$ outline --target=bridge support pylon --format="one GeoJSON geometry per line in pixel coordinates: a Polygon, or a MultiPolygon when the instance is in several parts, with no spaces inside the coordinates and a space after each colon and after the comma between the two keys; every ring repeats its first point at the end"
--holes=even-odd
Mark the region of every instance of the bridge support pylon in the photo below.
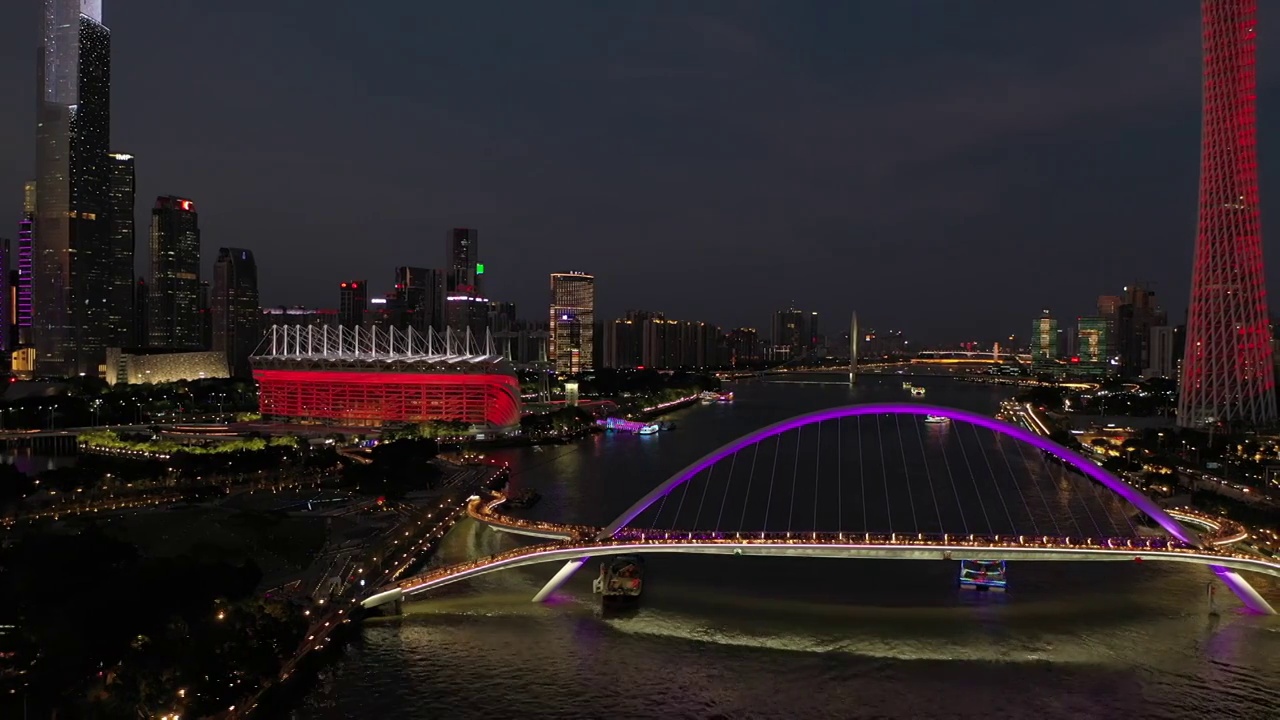
{"type": "Polygon", "coordinates": [[[531,602],[543,602],[577,571],[581,567],[590,559],[585,557],[571,560],[566,563],[546,584],[533,598],[531,602]]]}

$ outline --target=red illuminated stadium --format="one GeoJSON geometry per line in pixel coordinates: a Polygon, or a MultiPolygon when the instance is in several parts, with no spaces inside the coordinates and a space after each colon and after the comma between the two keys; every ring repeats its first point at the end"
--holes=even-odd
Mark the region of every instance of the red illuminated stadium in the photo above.
{"type": "Polygon", "coordinates": [[[451,332],[443,338],[432,331],[426,338],[414,331],[285,326],[272,326],[251,361],[259,389],[260,412],[266,420],[366,427],[440,420],[465,422],[489,430],[516,427],[521,416],[519,382],[510,364],[495,352],[487,337],[483,352],[468,335],[460,339],[451,332]]]}

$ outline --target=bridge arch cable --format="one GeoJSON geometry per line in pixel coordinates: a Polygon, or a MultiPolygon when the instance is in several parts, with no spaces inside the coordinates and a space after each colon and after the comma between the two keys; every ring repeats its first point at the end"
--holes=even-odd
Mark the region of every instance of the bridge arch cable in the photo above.
{"type": "MultiPolygon", "coordinates": [[[[712,484],[712,478],[709,472],[707,480],[703,488],[695,518],[690,530],[700,530],[699,526],[700,518],[707,495],[712,484]]],[[[735,451],[732,456],[731,461],[730,474],[729,483],[732,479],[732,462],[736,460],[737,452],[735,451]]]]}
{"type": "Polygon", "coordinates": [[[977,501],[987,527],[988,534],[993,535],[997,533],[986,508],[986,503],[979,488],[975,473],[971,464],[966,450],[963,436],[957,428],[956,435],[956,443],[959,447],[963,462],[970,476],[971,482],[974,488],[977,501]]]}
{"type": "Polygon", "coordinates": [[[891,535],[893,532],[892,505],[890,493],[890,486],[885,459],[883,443],[883,435],[880,422],[880,415],[878,412],[875,417],[880,460],[886,500],[885,507],[888,520],[888,527],[891,535]]]}
{"type": "MultiPolygon", "coordinates": [[[[726,502],[728,498],[732,485],[736,462],[739,452],[734,452],[731,461],[729,475],[724,492],[722,496],[722,500],[714,529],[714,532],[718,533],[723,516],[726,502]]],[[[696,520],[694,529],[698,529],[698,524],[696,520]]],[[[758,449],[758,442],[756,445],[758,449]]]]}
{"type": "MultiPolygon", "coordinates": [[[[1035,515],[1031,510],[1021,489],[1021,485],[1010,461],[1005,446],[1006,438],[997,432],[996,437],[997,447],[1000,451],[1011,480],[1018,489],[1019,493],[1023,495],[1024,504],[1027,504],[1028,514],[1032,517],[1033,526],[1035,522],[1035,515]]],[[[1040,485],[1032,478],[1033,486],[1041,498],[1047,516],[1055,531],[1055,535],[1062,536],[1062,532],[1057,520],[1056,514],[1052,511],[1040,485]]],[[[1012,440],[1016,450],[1019,444],[1016,440],[1012,440]]],[[[1037,528],[1036,534],[1041,534],[1037,528]]]]}
{"type": "MultiPolygon", "coordinates": [[[[1067,514],[1075,528],[1079,537],[1085,537],[1086,535],[1075,513],[1071,508],[1069,503],[1063,503],[1059,502],[1060,507],[1066,510],[1067,514]]],[[[1018,444],[1017,449],[1028,472],[1032,474],[1032,481],[1035,482],[1037,487],[1040,485],[1035,476],[1038,472],[1033,467],[1032,462],[1026,459],[1025,448],[1018,444]]],[[[1044,495],[1047,510],[1051,516],[1054,514],[1052,508],[1047,499],[1047,495],[1044,495]]],[[[1054,480],[1052,473],[1046,473],[1046,480],[1052,485],[1054,480]]],[[[1043,454],[1043,451],[1033,448],[1031,452],[1043,454]]],[[[1047,463],[1044,466],[1047,472],[1047,463]]]]}
{"type": "MultiPolygon", "coordinates": [[[[688,489],[692,482],[687,481],[682,483],[683,487],[680,501],[675,514],[672,520],[672,525],[670,529],[674,531],[678,523],[685,500],[688,493],[688,489]]],[[[707,477],[707,483],[709,484],[714,473],[715,464],[708,466],[707,477]]]]}
{"type": "MultiPolygon", "coordinates": [[[[1010,529],[1017,534],[1020,528],[1013,518],[1009,505],[1005,500],[1002,492],[999,487],[999,476],[994,467],[984,444],[979,441],[978,446],[992,482],[996,488],[1010,523],[1010,529]]],[[[1031,523],[1033,532],[1037,535],[1041,534],[1028,505],[1015,478],[1013,478],[1013,486],[1018,493],[1027,514],[1027,518],[1031,523]]],[[[970,425],[976,438],[980,438],[979,430],[976,426],[970,425]]],[[[1000,434],[992,432],[992,437],[998,443],[1000,434]]]]}
{"type": "Polygon", "coordinates": [[[855,435],[858,441],[859,482],[861,497],[861,506],[863,522],[862,529],[865,532],[869,532],[869,527],[866,497],[865,474],[865,468],[861,425],[862,415],[856,416],[856,428],[855,435]]]}
{"type": "Polygon", "coordinates": [[[962,503],[946,449],[945,442],[944,444],[940,438],[938,442],[941,455],[943,459],[949,481],[956,503],[957,510],[959,514],[964,532],[966,535],[970,534],[968,522],[964,511],[964,507],[962,503]]]}
{"type": "Polygon", "coordinates": [[[945,526],[935,490],[922,430],[921,429],[921,423],[915,422],[914,424],[920,448],[926,474],[926,479],[933,502],[938,523],[938,533],[945,533],[945,526]]]}
{"type": "Polygon", "coordinates": [[[977,442],[979,455],[982,455],[982,460],[987,466],[987,477],[991,479],[991,487],[996,488],[996,497],[1000,498],[1000,504],[1005,510],[1005,518],[1009,519],[1009,532],[1018,534],[1018,524],[1014,520],[1014,515],[1009,510],[1009,503],[1005,502],[1005,495],[996,479],[996,469],[992,468],[991,461],[987,455],[987,448],[983,447],[982,436],[978,431],[978,426],[967,423],[973,433],[974,441],[977,442]]]}
{"type": "Polygon", "coordinates": [[[796,428],[796,445],[795,449],[792,479],[790,505],[788,513],[787,526],[787,531],[789,534],[792,530],[795,502],[795,495],[799,472],[799,464],[803,425],[796,428]]]}
{"type": "MultiPolygon", "coordinates": [[[[894,414],[895,427],[897,431],[900,453],[903,462],[904,474],[904,484],[907,490],[908,502],[911,508],[912,518],[912,527],[915,532],[922,532],[918,519],[910,480],[910,469],[905,450],[905,444],[903,440],[900,422],[900,415],[894,414]]],[[[913,424],[916,420],[912,418],[913,424]]]]}
{"type": "Polygon", "coordinates": [[[815,453],[815,475],[813,491],[814,496],[813,509],[813,524],[812,528],[815,533],[818,529],[818,509],[819,489],[821,477],[821,452],[822,422],[820,421],[817,426],[817,435],[815,453]]]}
{"type": "Polygon", "coordinates": [[[843,456],[842,449],[844,443],[842,429],[842,417],[837,416],[837,422],[836,441],[837,451],[836,486],[837,492],[837,511],[836,524],[838,533],[843,533],[843,456]]]}
{"type": "Polygon", "coordinates": [[[775,450],[773,454],[773,461],[769,489],[767,497],[765,515],[764,514],[762,533],[767,532],[767,527],[771,511],[771,505],[776,477],[778,458],[780,454],[781,446],[781,432],[776,436],[775,450]]]}
{"type": "MultiPolygon", "coordinates": [[[[1086,514],[1094,526],[1098,536],[1105,536],[1087,501],[1076,492],[1072,492],[1075,488],[1076,483],[1065,468],[1060,468],[1057,474],[1057,484],[1060,490],[1065,486],[1068,492],[1067,499],[1063,504],[1070,507],[1072,499],[1080,499],[1086,514]]],[[[1049,453],[1041,452],[1039,456],[1051,479],[1054,477],[1053,465],[1049,461],[1049,453]]],[[[1065,466],[1065,461],[1057,458],[1061,464],[1065,466]]]]}
{"type": "MultiPolygon", "coordinates": [[[[751,495],[751,490],[761,442],[754,443],[754,449],[747,487],[744,497],[742,512],[739,524],[739,531],[744,530],[746,526],[746,517],[751,495]]],[[[719,526],[719,522],[717,522],[717,531],[719,526]]]]}

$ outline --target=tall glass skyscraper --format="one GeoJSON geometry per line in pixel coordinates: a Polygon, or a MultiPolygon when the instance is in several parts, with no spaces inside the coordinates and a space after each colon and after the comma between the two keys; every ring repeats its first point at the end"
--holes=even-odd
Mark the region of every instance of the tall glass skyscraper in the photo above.
{"type": "Polygon", "coordinates": [[[110,139],[110,32],[102,23],[102,0],[44,0],[38,62],[37,153],[37,209],[33,243],[33,330],[38,374],[63,376],[79,374],[98,375],[111,331],[109,270],[110,266],[108,186],[110,139]]]}
{"type": "Polygon", "coordinates": [[[256,264],[252,251],[238,248],[220,248],[214,267],[211,310],[212,320],[212,349],[226,354],[229,372],[233,377],[252,378],[249,358],[262,339],[261,319],[263,314],[260,305],[256,264]]]}
{"type": "Polygon", "coordinates": [[[549,317],[549,356],[557,372],[576,373],[592,370],[594,354],[594,277],[581,272],[551,273],[551,299],[549,317]]]}
{"type": "Polygon", "coordinates": [[[107,311],[110,327],[108,338],[110,346],[131,346],[134,326],[134,264],[136,240],[135,223],[135,204],[136,184],[134,156],[113,152],[109,158],[109,261],[107,265],[109,288],[107,311]]]}
{"type": "Polygon", "coordinates": [[[150,233],[151,262],[148,334],[151,347],[191,349],[202,348],[200,317],[200,236],[196,208],[193,201],[175,196],[162,196],[157,198],[153,211],[150,233]]]}

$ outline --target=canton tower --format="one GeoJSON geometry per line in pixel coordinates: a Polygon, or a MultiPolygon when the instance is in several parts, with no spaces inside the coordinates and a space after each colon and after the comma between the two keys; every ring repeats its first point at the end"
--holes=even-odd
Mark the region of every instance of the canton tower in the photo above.
{"type": "Polygon", "coordinates": [[[1202,151],[1197,233],[1185,352],[1180,383],[1178,426],[1190,428],[1222,423],[1255,426],[1275,423],[1277,415],[1260,222],[1256,131],[1256,0],[1202,0],[1203,76],[1202,151]]]}

